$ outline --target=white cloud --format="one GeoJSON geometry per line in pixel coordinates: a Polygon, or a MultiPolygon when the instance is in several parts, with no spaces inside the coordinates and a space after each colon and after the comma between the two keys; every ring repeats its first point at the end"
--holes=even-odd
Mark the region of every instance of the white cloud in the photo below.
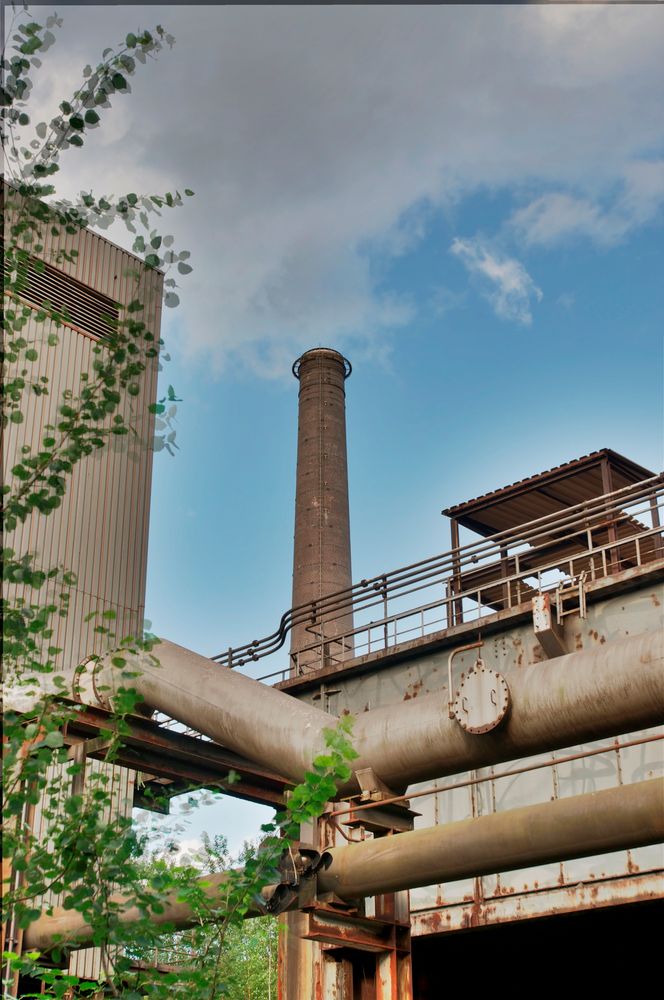
{"type": "Polygon", "coordinates": [[[600,245],[611,246],[621,241],[638,227],[656,219],[664,203],[664,160],[643,160],[632,161],[625,165],[618,190],[605,205],[588,197],[561,192],[550,192],[538,197],[512,215],[509,224],[528,245],[552,246],[574,237],[586,237],[600,245]]]}
{"type": "Polygon", "coordinates": [[[515,259],[490,249],[480,238],[464,239],[455,238],[449,250],[461,260],[471,275],[480,278],[484,296],[489,300],[498,316],[503,319],[517,322],[523,325],[530,325],[532,321],[531,302],[542,300],[542,293],[521,263],[515,259]]]}
{"type": "MultiPolygon", "coordinates": [[[[622,210],[636,227],[652,218],[661,195],[660,174],[643,153],[664,144],[660,99],[664,75],[661,51],[664,21],[662,7],[430,6],[174,6],[163,10],[164,25],[177,36],[177,45],[134,79],[132,95],[121,100],[79,153],[67,152],[61,177],[70,194],[82,188],[120,192],[129,185],[157,190],[188,186],[198,193],[172,225],[195,265],[176,316],[167,315],[166,335],[185,352],[210,358],[218,367],[237,360],[270,375],[311,343],[328,343],[346,350],[385,346],[385,332],[400,330],[414,315],[410,303],[382,295],[366,246],[394,256],[412,247],[428,232],[426,216],[485,187],[529,188],[537,199],[554,190],[559,200],[542,202],[522,219],[523,232],[545,242],[582,229],[599,241],[610,233],[599,206],[621,184],[622,210]],[[110,123],[116,141],[112,148],[101,143],[110,123]]],[[[44,58],[43,83],[36,95],[44,105],[62,98],[62,81],[114,39],[160,18],[154,7],[66,7],[63,39],[44,58]]]]}

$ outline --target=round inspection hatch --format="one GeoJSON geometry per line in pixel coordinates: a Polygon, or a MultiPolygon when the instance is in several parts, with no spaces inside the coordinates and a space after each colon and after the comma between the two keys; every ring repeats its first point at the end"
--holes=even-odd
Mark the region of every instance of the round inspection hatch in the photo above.
{"type": "Polygon", "coordinates": [[[486,667],[479,659],[463,680],[457,692],[453,707],[455,717],[463,729],[469,733],[480,734],[490,731],[500,724],[506,715],[509,705],[509,691],[507,683],[502,675],[486,667]]]}

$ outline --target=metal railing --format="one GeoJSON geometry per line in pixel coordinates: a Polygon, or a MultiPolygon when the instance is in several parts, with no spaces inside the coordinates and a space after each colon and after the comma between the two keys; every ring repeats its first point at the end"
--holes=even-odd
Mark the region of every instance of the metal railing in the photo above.
{"type": "Polygon", "coordinates": [[[294,625],[305,623],[313,638],[310,644],[290,656],[290,667],[262,676],[261,680],[300,675],[394,646],[404,642],[525,604],[537,593],[562,589],[569,595],[582,577],[586,584],[664,557],[660,510],[664,505],[664,473],[648,479],[411,565],[362,581],[347,589],[288,610],[273,634],[211,657],[220,664],[234,668],[278,652],[294,625]],[[337,622],[352,613],[354,628],[341,634],[337,622]],[[430,598],[413,604],[414,593],[430,598]],[[375,608],[380,609],[377,619],[369,618],[375,608]]]}

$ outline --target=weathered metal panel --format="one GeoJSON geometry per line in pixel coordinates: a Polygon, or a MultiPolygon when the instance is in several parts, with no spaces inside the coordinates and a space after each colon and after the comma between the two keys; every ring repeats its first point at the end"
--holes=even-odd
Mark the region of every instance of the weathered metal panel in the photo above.
{"type": "MultiPolygon", "coordinates": [[[[6,536],[5,543],[19,553],[33,552],[37,567],[63,567],[77,576],[71,590],[68,616],[55,618],[52,645],[62,649],[55,662],[58,669],[72,669],[87,655],[103,651],[111,640],[94,632],[99,620],[84,621],[93,612],[116,611],[113,629],[118,639],[143,629],[154,418],[147,408],[156,395],[157,361],[152,359],[138,381],[139,393],[133,397],[125,394],[118,411],[135,427],[137,434],[111,438],[107,446],[82,460],[73,471],[60,507],[46,519],[36,513],[6,536]]],[[[28,380],[48,376],[49,394],[31,398],[29,411],[23,423],[8,425],[3,453],[5,482],[24,444],[38,450],[46,424],[55,423],[64,390],[78,391],[82,372],[94,376],[95,349],[107,350],[101,341],[81,328],[65,325],[58,329],[51,322],[37,323],[31,317],[23,335],[34,343],[39,358],[28,365],[28,380]],[[48,335],[56,334],[58,346],[47,346],[48,335]]],[[[121,305],[140,297],[146,306],[141,317],[158,340],[160,327],[162,274],[141,268],[140,284],[135,283],[140,261],[87,229],[64,240],[45,235],[43,256],[48,262],[54,249],[78,250],[78,260],[60,262],[57,269],[121,305]]],[[[111,811],[128,816],[133,795],[134,774],[123,768],[88,761],[88,769],[106,768],[115,789],[111,811]]],[[[93,979],[100,974],[100,950],[91,949],[72,959],[72,970],[93,979]]],[[[46,587],[36,595],[27,587],[13,587],[6,595],[40,603],[47,602],[46,587]]],[[[35,829],[39,837],[46,835],[42,802],[35,810],[35,829]]],[[[47,902],[57,906],[58,898],[49,896],[47,902]]]]}
{"type": "MultiPolygon", "coordinates": [[[[106,447],[89,455],[74,468],[62,505],[47,518],[36,513],[6,536],[6,543],[20,553],[35,553],[37,566],[62,566],[77,575],[77,583],[70,589],[70,614],[55,621],[54,645],[62,648],[58,666],[66,669],[75,666],[87,654],[101,650],[106,640],[94,632],[96,621],[83,621],[92,610],[115,610],[118,637],[135,632],[143,623],[152,454],[150,446],[155,421],[147,406],[154,397],[156,384],[156,362],[150,362],[139,383],[141,392],[135,397],[126,395],[119,412],[136,427],[138,436],[113,437],[106,447]]],[[[77,391],[81,372],[93,375],[96,340],[67,326],[57,331],[52,324],[28,323],[25,337],[34,341],[40,357],[29,366],[29,378],[36,379],[45,374],[49,379],[49,394],[31,398],[28,418],[21,424],[10,424],[5,438],[5,482],[23,444],[38,449],[46,424],[55,423],[64,390],[77,391]],[[57,333],[59,345],[51,348],[45,343],[50,333],[57,333]]],[[[110,265],[120,284],[116,290],[120,301],[128,301],[134,292],[122,273],[126,254],[118,250],[110,265]]],[[[158,283],[153,282],[148,303],[148,320],[158,333],[159,315],[158,283]]],[[[13,593],[30,600],[30,593],[18,586],[13,593]]],[[[91,242],[86,233],[84,243],[91,242]]]]}
{"type": "MultiPolygon", "coordinates": [[[[412,890],[411,906],[414,911],[444,906],[445,926],[464,926],[469,907],[487,914],[485,922],[502,919],[494,907],[497,901],[518,897],[517,919],[546,912],[537,906],[544,893],[565,892],[568,906],[589,906],[587,890],[575,886],[582,881],[601,887],[602,897],[611,900],[611,886],[616,886],[615,902],[619,902],[623,889],[629,895],[629,879],[643,872],[639,885],[645,893],[661,883],[660,871],[664,865],[664,850],[658,845],[557,864],[412,890]],[[530,906],[530,895],[537,898],[530,906]]],[[[607,745],[607,753],[517,776],[500,778],[500,773],[514,766],[506,763],[465,776],[496,775],[493,781],[475,787],[459,789],[416,800],[416,829],[517,806],[632,782],[661,774],[664,767],[661,743],[653,743],[618,751],[610,748],[614,740],[608,739],[581,747],[519,761],[519,765],[538,760],[553,760],[567,753],[607,745]]],[[[638,589],[589,603],[586,621],[574,615],[564,619],[564,639],[569,652],[595,648],[631,636],[661,629],[664,588],[661,582],[644,579],[638,589]]],[[[355,713],[404,700],[408,701],[446,686],[447,649],[442,648],[356,676],[335,675],[334,684],[339,706],[355,713]]],[[[545,659],[530,622],[513,625],[487,637],[481,652],[487,666],[504,674],[509,682],[511,672],[545,659]]],[[[470,651],[455,658],[455,679],[472,667],[477,651],[470,651]]],[[[648,730],[623,737],[625,741],[658,731],[648,730]]],[[[422,926],[433,932],[441,926],[434,921],[422,926]]],[[[313,692],[302,692],[302,699],[310,701],[313,692]]],[[[426,786],[411,785],[410,793],[426,786]]]]}
{"type": "Polygon", "coordinates": [[[617,879],[599,880],[592,882],[504,896],[482,903],[471,901],[462,905],[423,910],[411,913],[411,934],[417,936],[454,931],[576,911],[580,909],[597,908],[658,899],[664,896],[664,876],[660,871],[651,874],[641,875],[637,874],[617,879]]]}

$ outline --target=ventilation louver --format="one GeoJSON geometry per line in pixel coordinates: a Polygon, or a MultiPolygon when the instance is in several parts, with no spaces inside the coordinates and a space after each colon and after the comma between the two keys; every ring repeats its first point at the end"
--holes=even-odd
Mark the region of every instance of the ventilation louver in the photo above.
{"type": "Polygon", "coordinates": [[[68,324],[101,340],[107,340],[113,331],[106,316],[118,321],[119,311],[117,304],[109,297],[92,289],[61,271],[45,263],[43,271],[37,271],[32,260],[29,265],[26,286],[20,293],[20,298],[30,305],[41,309],[48,302],[52,308],[59,312],[66,312],[68,324]]]}

